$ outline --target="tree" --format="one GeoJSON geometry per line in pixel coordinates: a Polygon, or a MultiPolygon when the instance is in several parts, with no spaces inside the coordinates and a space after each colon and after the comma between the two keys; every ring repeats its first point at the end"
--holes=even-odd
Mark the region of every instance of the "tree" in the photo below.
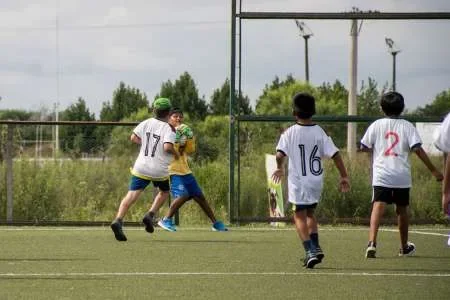
{"type": "MultiPolygon", "coordinates": [[[[215,89],[211,98],[210,106],[210,110],[213,115],[229,115],[230,91],[230,82],[228,78],[227,78],[221,88],[215,89]]],[[[235,98],[239,108],[239,114],[247,115],[252,113],[252,110],[248,96],[241,95],[240,98],[236,92],[235,98]]]]}
{"type": "MultiPolygon", "coordinates": [[[[82,153],[90,152],[96,147],[95,126],[89,125],[80,125],[76,126],[61,126],[61,141],[63,150],[70,153],[75,157],[80,157],[82,153]]],[[[87,108],[85,100],[80,97],[77,102],[71,105],[61,113],[61,120],[68,121],[95,121],[95,117],[93,113],[91,114],[87,108]]]]}
{"type": "Polygon", "coordinates": [[[198,90],[194,81],[190,74],[188,72],[184,72],[173,84],[170,80],[162,84],[161,87],[160,93],[155,96],[155,99],[159,97],[166,97],[170,99],[174,107],[179,107],[193,119],[199,119],[203,120],[207,113],[207,105],[205,100],[198,95],[198,90]]]}
{"type": "Polygon", "coordinates": [[[378,116],[382,115],[382,111],[381,111],[379,102],[381,94],[383,94],[387,89],[387,84],[382,88],[381,93],[378,89],[376,81],[370,77],[368,79],[368,84],[367,86],[363,80],[362,82],[360,92],[358,96],[358,115],[367,116],[378,116]]]}
{"type": "Polygon", "coordinates": [[[263,94],[259,97],[265,97],[269,91],[278,89],[281,87],[290,85],[296,81],[292,75],[293,74],[288,74],[285,80],[281,82],[278,76],[275,76],[275,78],[270,85],[268,85],[266,84],[264,89],[263,90],[263,94]]]}
{"type": "Polygon", "coordinates": [[[450,110],[450,89],[447,89],[438,94],[435,98],[431,104],[424,105],[426,106],[424,107],[418,107],[413,113],[414,115],[421,116],[435,116],[444,117],[450,110]]]}
{"type": "Polygon", "coordinates": [[[140,108],[147,107],[149,104],[146,95],[136,88],[124,85],[126,84],[120,81],[119,87],[113,92],[113,96],[112,103],[108,102],[104,102],[100,115],[100,119],[103,121],[119,121],[133,113],[137,112],[140,108]]]}

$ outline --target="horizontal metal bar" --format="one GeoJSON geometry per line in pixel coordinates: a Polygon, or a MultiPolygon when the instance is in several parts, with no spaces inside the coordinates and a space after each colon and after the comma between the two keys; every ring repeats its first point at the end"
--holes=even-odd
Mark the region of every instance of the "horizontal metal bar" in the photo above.
{"type": "Polygon", "coordinates": [[[27,120],[23,121],[15,120],[0,120],[0,124],[4,124],[6,125],[10,124],[19,125],[84,125],[107,126],[113,126],[117,125],[126,126],[135,126],[140,123],[138,122],[112,122],[90,121],[33,121],[27,120]]]}
{"type": "MultiPolygon", "coordinates": [[[[317,122],[365,122],[363,123],[372,122],[382,117],[360,116],[348,116],[350,115],[336,116],[319,115],[313,117],[313,120],[317,122]]],[[[237,121],[252,122],[292,122],[296,120],[293,116],[284,116],[262,115],[241,115],[236,117],[237,121]]],[[[411,122],[423,122],[427,123],[434,122],[442,122],[443,117],[433,116],[429,117],[402,116],[401,118],[407,120],[411,122]]]]}
{"type": "Polygon", "coordinates": [[[450,12],[387,12],[370,11],[366,12],[290,12],[241,12],[235,16],[242,19],[315,19],[328,20],[363,19],[384,20],[388,19],[393,20],[414,20],[412,19],[421,20],[443,20],[450,19],[450,12]]]}

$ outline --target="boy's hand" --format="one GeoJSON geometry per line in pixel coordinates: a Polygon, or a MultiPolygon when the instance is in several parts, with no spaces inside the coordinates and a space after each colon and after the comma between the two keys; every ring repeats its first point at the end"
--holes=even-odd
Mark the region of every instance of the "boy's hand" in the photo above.
{"type": "Polygon", "coordinates": [[[435,177],[438,182],[442,181],[444,177],[442,173],[440,171],[436,170],[432,172],[433,176],[435,177]]]}
{"type": "Polygon", "coordinates": [[[340,179],[339,186],[339,190],[344,193],[350,191],[350,185],[349,178],[347,177],[341,177],[340,179]]]}
{"type": "Polygon", "coordinates": [[[274,183],[279,184],[277,183],[281,182],[282,177],[284,177],[284,169],[280,168],[282,169],[278,168],[280,169],[276,169],[272,175],[272,177],[271,177],[274,182],[274,183]]]}
{"type": "Polygon", "coordinates": [[[185,149],[185,145],[181,146],[180,146],[178,150],[179,154],[182,155],[185,149]]]}

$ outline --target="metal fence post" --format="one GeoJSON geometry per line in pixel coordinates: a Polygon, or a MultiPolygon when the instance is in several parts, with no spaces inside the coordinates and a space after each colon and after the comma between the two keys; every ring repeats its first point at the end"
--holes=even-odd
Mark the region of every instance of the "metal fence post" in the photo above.
{"type": "Polygon", "coordinates": [[[5,156],[6,166],[6,194],[7,198],[6,215],[6,219],[7,223],[12,223],[13,219],[13,139],[14,125],[10,124],[7,127],[7,136],[5,156]]]}

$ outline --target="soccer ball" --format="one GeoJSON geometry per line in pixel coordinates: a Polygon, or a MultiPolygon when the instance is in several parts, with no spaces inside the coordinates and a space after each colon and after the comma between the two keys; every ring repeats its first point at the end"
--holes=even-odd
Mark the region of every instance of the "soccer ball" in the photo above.
{"type": "Polygon", "coordinates": [[[184,146],[186,144],[186,140],[191,138],[193,137],[193,133],[191,128],[188,126],[184,124],[182,124],[176,128],[176,143],[178,143],[181,145],[179,146],[184,146]]]}

